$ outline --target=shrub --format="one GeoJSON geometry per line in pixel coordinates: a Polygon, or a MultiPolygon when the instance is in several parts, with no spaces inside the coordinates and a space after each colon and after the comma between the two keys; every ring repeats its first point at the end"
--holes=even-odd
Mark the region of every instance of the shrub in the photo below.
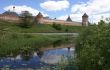
{"type": "Polygon", "coordinates": [[[57,30],[61,30],[62,29],[61,24],[52,23],[54,24],[51,26],[57,30]]]}
{"type": "Polygon", "coordinates": [[[67,28],[66,27],[65,32],[69,32],[69,29],[67,28]]]}

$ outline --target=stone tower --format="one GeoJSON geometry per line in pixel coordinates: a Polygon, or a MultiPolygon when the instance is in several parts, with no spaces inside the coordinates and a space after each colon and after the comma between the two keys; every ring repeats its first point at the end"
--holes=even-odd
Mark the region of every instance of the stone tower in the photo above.
{"type": "Polygon", "coordinates": [[[36,20],[38,24],[42,24],[43,22],[43,16],[41,12],[39,12],[37,16],[35,17],[35,21],[36,20]]]}
{"type": "Polygon", "coordinates": [[[88,16],[85,12],[84,15],[82,17],[82,26],[88,26],[88,16]]]}

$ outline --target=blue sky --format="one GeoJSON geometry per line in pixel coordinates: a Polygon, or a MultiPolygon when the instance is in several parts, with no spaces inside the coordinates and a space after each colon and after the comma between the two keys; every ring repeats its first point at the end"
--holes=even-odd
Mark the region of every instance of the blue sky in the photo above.
{"type": "MultiPolygon", "coordinates": [[[[21,6],[25,5],[31,7],[40,11],[42,11],[49,15],[51,16],[49,17],[57,17],[63,15],[72,13],[71,12],[70,6],[69,8],[66,8],[66,10],[54,11],[48,11],[45,9],[41,8],[40,3],[42,3],[50,0],[1,0],[0,9],[0,13],[4,12],[5,10],[3,8],[10,5],[16,5],[14,6],[18,5],[16,6],[21,6]]],[[[70,5],[80,2],[80,0],[79,1],[77,0],[68,0],[70,4],[70,5]]],[[[62,0],[51,0],[54,1],[64,1],[62,0]]]]}
{"type": "Polygon", "coordinates": [[[110,7],[109,3],[110,5],[110,0],[104,0],[103,2],[100,0],[1,0],[0,3],[0,13],[4,13],[3,12],[8,10],[13,11],[13,6],[15,6],[15,10],[14,11],[18,13],[22,13],[20,12],[26,10],[30,12],[34,15],[34,16],[38,14],[39,11],[43,13],[42,14],[45,16],[48,16],[52,18],[56,18],[61,20],[65,20],[68,16],[69,14],[70,16],[71,17],[73,21],[81,21],[81,18],[84,13],[87,13],[89,16],[89,21],[92,22],[98,22],[96,21],[100,20],[101,16],[108,17],[110,16],[110,7]]]}

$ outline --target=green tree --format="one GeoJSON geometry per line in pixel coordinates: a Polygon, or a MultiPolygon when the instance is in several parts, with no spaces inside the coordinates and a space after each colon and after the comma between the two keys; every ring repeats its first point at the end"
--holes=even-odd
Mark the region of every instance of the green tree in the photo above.
{"type": "Polygon", "coordinates": [[[21,23],[20,21],[20,26],[24,28],[28,28],[32,26],[33,22],[33,19],[32,14],[27,11],[23,11],[21,15],[20,14],[21,23]]]}
{"type": "Polygon", "coordinates": [[[109,44],[110,40],[110,24],[106,23],[106,22],[102,20],[97,24],[99,25],[89,26],[86,30],[85,29],[81,35],[80,33],[76,46],[76,55],[75,60],[76,70],[110,70],[110,42],[109,44]]]}

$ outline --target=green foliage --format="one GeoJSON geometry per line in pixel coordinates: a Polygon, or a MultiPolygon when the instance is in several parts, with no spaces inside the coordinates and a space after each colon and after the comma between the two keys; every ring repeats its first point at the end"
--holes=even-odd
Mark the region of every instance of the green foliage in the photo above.
{"type": "Polygon", "coordinates": [[[22,13],[20,16],[21,20],[20,26],[24,28],[28,28],[31,27],[33,22],[32,23],[33,19],[32,14],[31,14],[27,11],[23,12],[22,13]]]}
{"type": "Polygon", "coordinates": [[[98,25],[89,26],[89,27],[84,30],[82,34],[80,34],[76,45],[76,53],[75,64],[77,69],[75,70],[110,70],[110,42],[109,44],[110,40],[110,24],[106,23],[105,21],[101,20],[98,24],[98,25]]]}
{"type": "Polygon", "coordinates": [[[54,24],[51,26],[57,30],[61,30],[62,29],[61,24],[52,23],[54,24]]]}
{"type": "Polygon", "coordinates": [[[67,28],[66,27],[65,32],[69,32],[69,29],[67,28]]]}

